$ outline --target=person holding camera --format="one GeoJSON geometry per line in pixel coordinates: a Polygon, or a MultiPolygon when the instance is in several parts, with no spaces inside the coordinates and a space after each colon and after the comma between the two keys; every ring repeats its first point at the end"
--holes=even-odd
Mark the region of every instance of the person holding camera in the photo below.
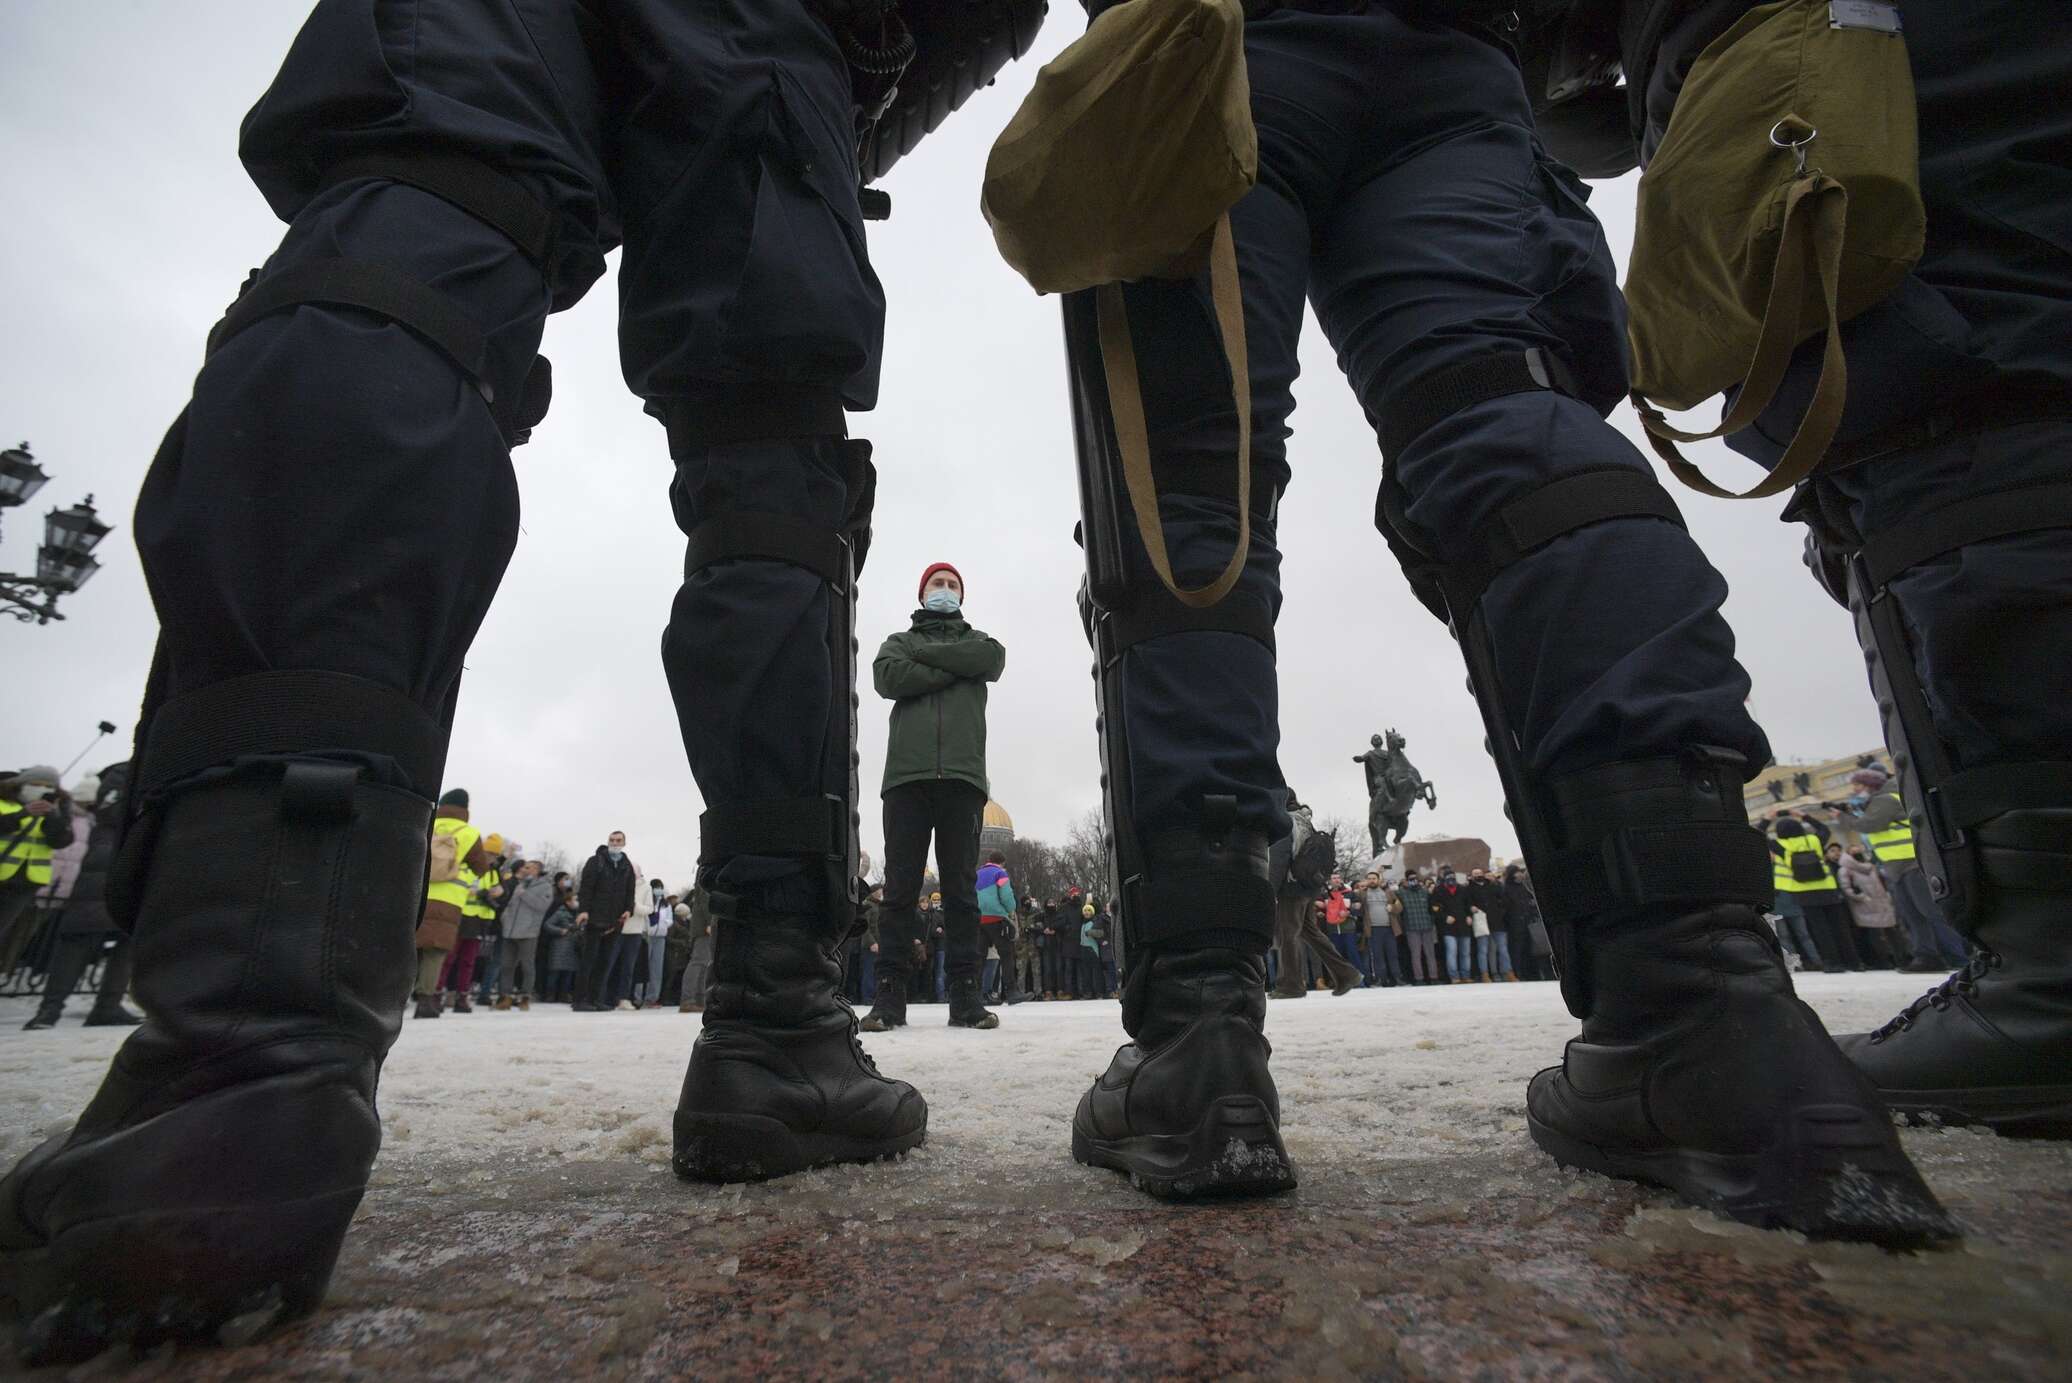
{"type": "Polygon", "coordinates": [[[51,882],[53,852],[73,844],[73,801],[61,788],[59,771],[49,766],[32,766],[0,779],[0,968],[9,968],[25,943],[30,910],[37,892],[51,882]]]}

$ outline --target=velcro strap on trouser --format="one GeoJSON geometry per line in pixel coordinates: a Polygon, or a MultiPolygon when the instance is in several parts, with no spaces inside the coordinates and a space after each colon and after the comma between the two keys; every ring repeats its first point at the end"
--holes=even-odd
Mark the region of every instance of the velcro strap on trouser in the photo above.
{"type": "Polygon", "coordinates": [[[1546,483],[1505,504],[1480,535],[1481,552],[1445,565],[1438,575],[1454,620],[1465,620],[1490,584],[1507,568],[1560,537],[1606,521],[1649,517],[1685,527],[1674,500],[1650,471],[1614,465],[1572,473],[1546,483]]]}
{"type": "Polygon", "coordinates": [[[145,732],[143,756],[132,782],[137,798],[151,797],[206,769],[228,766],[248,757],[285,758],[298,755],[346,755],[393,760],[415,792],[430,800],[438,797],[448,740],[447,729],[409,698],[366,679],[333,672],[294,670],[248,674],[172,698],[158,707],[145,732]]]}
{"type": "Polygon", "coordinates": [[[1142,873],[1124,880],[1121,913],[1128,955],[1138,949],[1206,940],[1239,947],[1254,944],[1263,952],[1273,937],[1273,896],[1269,864],[1270,844],[1263,835],[1228,825],[1236,803],[1229,797],[1205,798],[1206,829],[1160,833],[1146,842],[1142,873]]]}
{"type": "Polygon", "coordinates": [[[358,179],[383,179],[403,183],[435,195],[503,233],[543,274],[552,271],[554,219],[552,211],[517,180],[476,159],[451,153],[386,151],[346,157],[325,170],[324,189],[358,179]]]}
{"type": "Polygon", "coordinates": [[[1257,641],[1272,655],[1276,650],[1273,614],[1263,601],[1236,594],[1206,609],[1186,606],[1161,587],[1146,586],[1132,595],[1132,604],[1128,610],[1100,613],[1110,633],[1109,651],[1116,656],[1141,643],[1182,633],[1215,632],[1239,634],[1257,641]]]}
{"type": "Polygon", "coordinates": [[[1975,495],[1938,508],[1865,540],[1861,555],[1871,590],[1880,591],[1903,572],[1932,559],[1978,543],[2040,530],[2072,528],[2072,485],[2057,482],[1975,495]]]}
{"type": "Polygon", "coordinates": [[[1383,403],[1379,434],[1385,462],[1393,460],[1431,428],[1448,417],[1482,403],[1524,392],[1553,391],[1575,397],[1573,378],[1565,363],[1544,349],[1533,348],[1480,355],[1459,364],[1432,371],[1396,386],[1383,403]]]}
{"type": "Polygon", "coordinates": [[[352,308],[371,312],[401,325],[446,356],[474,384],[509,445],[522,443],[546,411],[551,392],[551,367],[538,355],[518,389],[500,397],[489,370],[489,340],[462,303],[385,264],[341,257],[307,261],[261,279],[251,279],[208,337],[206,352],[213,354],[232,337],[269,314],[307,304],[352,308]]]}
{"type": "Polygon", "coordinates": [[[1768,846],[1761,832],[1746,824],[1729,822],[1689,822],[1652,826],[1625,826],[1589,846],[1557,851],[1548,859],[1531,861],[1533,883],[1544,919],[1552,923],[1571,924],[1595,917],[1653,907],[1699,907],[1738,903],[1766,909],[1774,900],[1774,878],[1768,846]]]}

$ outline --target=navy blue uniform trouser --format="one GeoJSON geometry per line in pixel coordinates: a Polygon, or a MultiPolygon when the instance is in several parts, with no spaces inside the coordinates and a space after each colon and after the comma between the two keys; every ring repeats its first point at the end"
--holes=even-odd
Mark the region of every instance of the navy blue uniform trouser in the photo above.
{"type": "MultiPolygon", "coordinates": [[[[1245,308],[1258,490],[1286,485],[1298,339],[1305,303],[1313,307],[1346,376],[1377,427],[1391,391],[1428,372],[1492,353],[1538,347],[1567,362],[1581,397],[1547,391],[1510,395],[1451,414],[1389,460],[1408,497],[1408,516],[1445,561],[1466,558],[1501,506],[1557,478],[1599,467],[1647,467],[1602,415],[1626,392],[1624,314],[1607,248],[1581,183],[1540,151],[1519,70],[1506,50],[1463,29],[1409,21],[1379,4],[1364,14],[1316,15],[1287,9],[1247,24],[1246,47],[1260,150],[1258,184],[1231,213],[1245,308]]],[[[1750,687],[1719,609],[1727,587],[1682,529],[1657,519],[1617,519],[1560,537],[1504,571],[1484,596],[1506,709],[1534,774],[1555,775],[1705,744],[1729,747],[1762,765],[1769,747],[1742,705],[1750,687]]],[[[1193,632],[1143,642],[1125,652],[1123,703],[1139,834],[1193,826],[1204,794],[1235,795],[1240,823],[1274,838],[1284,836],[1274,658],[1263,645],[1237,633],[1193,632]]],[[[1126,294],[1156,465],[1229,471],[1236,453],[1235,415],[1204,283],[1131,285],[1126,294]]],[[[1168,493],[1161,503],[1175,571],[1195,585],[1220,572],[1236,539],[1236,505],[1223,499],[1168,493]]],[[[1279,610],[1279,556],[1274,526],[1254,521],[1250,561],[1233,596],[1279,610]]],[[[1132,532],[1141,582],[1156,584],[1132,532]]]]}
{"type": "MultiPolygon", "coordinates": [[[[691,417],[729,416],[731,403],[780,390],[825,401],[834,421],[806,435],[707,442],[698,425],[672,430],[674,512],[686,532],[716,511],[755,510],[836,527],[849,508],[839,447],[840,409],[874,404],[884,308],[856,208],[850,81],[833,37],[799,0],[505,0],[321,0],[242,130],[241,158],[290,231],[260,279],[326,256],[375,261],[448,295],[488,337],[487,384],[506,397],[525,380],[549,313],[579,300],[621,244],[621,358],[627,383],[659,417],[687,403],[691,417]],[[553,249],[543,270],[497,230],[434,195],[378,177],[319,183],[341,158],[378,154],[465,154],[512,176],[553,213],[553,249]]],[[[263,670],[304,669],[351,674],[400,693],[450,727],[462,663],[515,545],[519,503],[509,452],[478,385],[411,330],[368,311],[305,304],[260,318],[211,354],[148,476],[136,515],[136,536],[163,630],[154,700],[263,670]]],[[[663,650],[693,772],[708,803],[818,796],[831,759],[828,727],[833,700],[826,586],[802,567],[737,559],[700,569],[677,595],[663,650]]],[[[747,860],[750,873],[797,875],[794,863],[747,860]]]]}

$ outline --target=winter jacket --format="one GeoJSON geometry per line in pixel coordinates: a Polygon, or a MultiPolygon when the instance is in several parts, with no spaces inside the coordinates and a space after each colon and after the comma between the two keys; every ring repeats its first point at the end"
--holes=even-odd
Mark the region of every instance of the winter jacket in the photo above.
{"type": "Polygon", "coordinates": [[[998,921],[1015,915],[1017,902],[1008,874],[1004,867],[989,863],[979,869],[977,877],[977,900],[980,917],[985,921],[998,921]]]}
{"type": "Polygon", "coordinates": [[[960,614],[943,614],[923,609],[914,613],[911,628],[886,638],[872,668],[877,694],[893,702],[882,792],[910,782],[956,779],[990,792],[986,766],[986,684],[999,679],[1005,669],[1005,647],[968,624],[960,614]]]}
{"type": "Polygon", "coordinates": [[[556,902],[553,880],[543,876],[518,881],[511,887],[508,904],[503,910],[501,922],[503,938],[513,940],[523,940],[539,937],[544,916],[556,902]]]}
{"type": "Polygon", "coordinates": [[[1407,881],[1396,889],[1402,925],[1405,933],[1429,933],[1435,929],[1435,915],[1429,891],[1419,882],[1407,881]]]}
{"type": "Polygon", "coordinates": [[[548,910],[541,923],[541,935],[548,940],[547,953],[542,966],[544,971],[574,970],[578,963],[575,920],[576,914],[564,898],[556,901],[548,910]]]}
{"type": "Polygon", "coordinates": [[[1839,866],[1841,884],[1856,926],[1873,929],[1893,928],[1896,922],[1894,904],[1875,863],[1867,859],[1859,860],[1845,852],[1839,866]]]}
{"type": "Polygon", "coordinates": [[[1471,900],[1466,889],[1457,883],[1448,884],[1443,882],[1431,889],[1431,907],[1442,934],[1448,936],[1465,936],[1471,900]]]}
{"type": "Polygon", "coordinates": [[[121,763],[102,770],[100,788],[88,820],[79,826],[84,832],[85,848],[65,902],[59,929],[62,935],[90,935],[117,930],[106,906],[106,886],[120,840],[125,804],[128,764],[121,763]]]}
{"type": "Polygon", "coordinates": [[[1472,880],[1464,886],[1471,907],[1482,909],[1488,917],[1492,930],[1501,929],[1505,910],[1502,886],[1496,880],[1485,878],[1479,881],[1472,880]]]}
{"type": "Polygon", "coordinates": [[[1365,912],[1367,928],[1370,933],[1387,929],[1390,913],[1388,893],[1384,887],[1364,890],[1365,912]]]}
{"type": "Polygon", "coordinates": [[[636,888],[642,884],[642,879],[631,858],[623,854],[617,862],[611,860],[607,847],[599,846],[591,858],[584,863],[576,890],[583,911],[589,913],[591,930],[603,933],[616,933],[619,929],[619,918],[622,913],[632,912],[638,915],[636,888]]]}

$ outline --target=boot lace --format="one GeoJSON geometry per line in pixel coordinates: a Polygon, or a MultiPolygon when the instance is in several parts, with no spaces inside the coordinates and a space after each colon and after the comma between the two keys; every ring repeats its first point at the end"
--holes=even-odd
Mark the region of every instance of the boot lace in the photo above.
{"type": "Polygon", "coordinates": [[[1957,997],[1969,997],[1975,994],[1979,980],[2003,964],[1998,954],[1984,947],[1978,947],[1970,961],[1963,970],[1954,973],[1918,999],[1871,1035],[1871,1042],[1880,1043],[1897,1034],[1910,1030],[1924,1010],[1945,1011],[1957,997]]]}

